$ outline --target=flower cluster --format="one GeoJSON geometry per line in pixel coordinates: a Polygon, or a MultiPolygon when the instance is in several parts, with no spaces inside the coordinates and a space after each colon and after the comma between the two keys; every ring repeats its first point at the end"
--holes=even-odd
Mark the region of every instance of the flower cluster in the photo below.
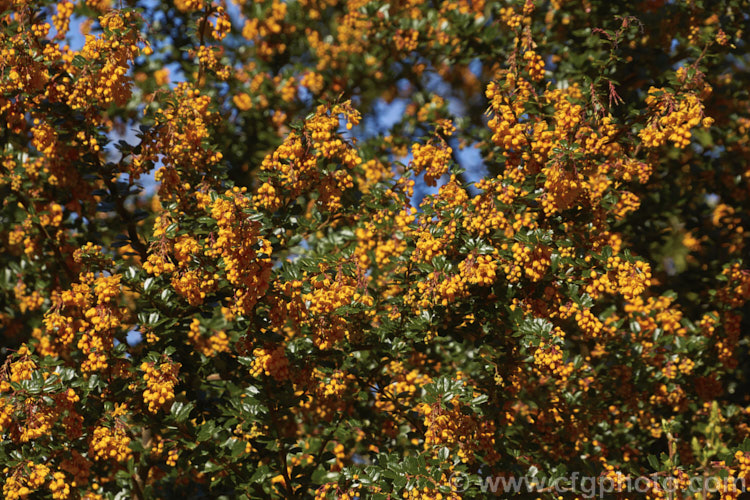
{"type": "Polygon", "coordinates": [[[190,343],[204,355],[208,357],[216,356],[221,353],[230,351],[229,342],[229,338],[224,331],[211,332],[211,335],[203,335],[201,327],[200,320],[196,318],[191,322],[187,335],[190,343]]]}
{"type": "Polygon", "coordinates": [[[219,197],[207,208],[212,218],[216,220],[218,227],[218,232],[209,250],[205,252],[207,256],[221,258],[227,279],[235,288],[232,309],[235,313],[250,312],[259,298],[263,296],[269,285],[271,265],[271,243],[260,236],[260,224],[252,218],[250,211],[252,206],[250,199],[239,188],[225,192],[223,197],[219,197]]]}
{"type": "Polygon", "coordinates": [[[704,117],[704,105],[698,96],[692,93],[688,94],[682,99],[676,102],[674,95],[662,88],[650,87],[646,102],[653,111],[653,116],[646,127],[638,133],[645,146],[654,148],[664,145],[668,141],[672,142],[676,148],[684,148],[689,145],[692,134],[690,130],[700,125],[707,128],[711,126],[714,120],[709,117],[704,117]]]}
{"type": "Polygon", "coordinates": [[[265,158],[260,168],[268,173],[268,179],[258,189],[258,206],[270,211],[278,209],[282,204],[294,199],[303,193],[314,190],[318,192],[317,202],[327,210],[334,211],[341,207],[341,198],[344,192],[355,185],[350,170],[362,163],[356,149],[339,137],[336,132],[339,127],[339,116],[344,116],[349,128],[360,121],[359,113],[352,107],[349,101],[331,107],[319,106],[314,116],[306,121],[303,135],[292,133],[287,136],[283,144],[265,158]],[[320,160],[328,162],[340,162],[347,169],[334,169],[330,171],[322,171],[317,167],[320,160]]]}
{"type": "Polygon", "coordinates": [[[424,442],[425,449],[431,449],[435,446],[445,445],[458,448],[457,455],[464,463],[473,463],[479,454],[488,464],[493,464],[499,457],[494,445],[495,441],[495,426],[493,422],[465,414],[461,410],[460,404],[453,402],[447,409],[440,406],[422,404],[418,409],[424,418],[424,424],[426,428],[424,442]]]}
{"type": "Polygon", "coordinates": [[[174,388],[178,381],[178,376],[181,365],[170,361],[164,361],[157,366],[155,363],[143,362],[139,368],[144,372],[143,377],[147,387],[143,394],[143,399],[148,405],[148,410],[152,413],[156,413],[159,409],[163,408],[172,402],[175,396],[174,388]]]}
{"type": "Polygon", "coordinates": [[[159,160],[164,165],[156,172],[156,179],[161,182],[159,193],[164,199],[186,196],[187,189],[184,184],[195,179],[196,174],[218,163],[222,158],[222,154],[205,145],[210,135],[209,127],[218,120],[218,115],[210,110],[211,98],[206,95],[201,95],[200,91],[183,82],[177,85],[173,91],[174,100],[156,112],[156,125],[150,134],[145,137],[139,153],[133,156],[131,168],[132,174],[138,176],[159,160]]]}
{"type": "Polygon", "coordinates": [[[413,159],[411,164],[416,174],[425,171],[425,183],[430,186],[436,186],[437,180],[447,173],[452,153],[452,148],[441,142],[439,146],[435,146],[431,144],[421,145],[416,143],[412,148],[413,159]]]}
{"type": "Polygon", "coordinates": [[[33,492],[38,491],[46,481],[50,471],[48,466],[42,464],[38,464],[30,461],[15,469],[3,486],[3,492],[4,498],[13,500],[25,498],[33,492]]]}
{"type": "Polygon", "coordinates": [[[253,351],[254,360],[250,369],[250,374],[255,377],[263,375],[272,377],[278,381],[283,381],[288,379],[290,375],[289,364],[283,345],[273,348],[258,348],[253,351]]]}
{"type": "Polygon", "coordinates": [[[97,461],[107,461],[126,462],[132,455],[132,451],[129,447],[131,439],[127,435],[123,428],[118,425],[114,429],[103,426],[97,426],[92,433],[89,445],[89,454],[97,461]]]}

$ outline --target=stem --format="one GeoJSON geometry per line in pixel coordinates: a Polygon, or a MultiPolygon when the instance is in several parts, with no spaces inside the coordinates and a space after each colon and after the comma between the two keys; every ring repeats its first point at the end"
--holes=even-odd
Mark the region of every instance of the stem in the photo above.
{"type": "Polygon", "coordinates": [[[140,500],[144,500],[145,498],[142,487],[143,481],[138,472],[136,468],[134,468],[134,472],[131,476],[133,480],[133,487],[132,498],[140,500]]]}
{"type": "Polygon", "coordinates": [[[296,498],[289,474],[285,447],[281,440],[281,434],[279,428],[275,404],[273,404],[273,396],[270,394],[268,386],[265,386],[266,392],[269,399],[269,409],[272,422],[276,435],[279,446],[278,455],[278,459],[282,469],[282,474],[287,492],[287,498],[296,498]]]}

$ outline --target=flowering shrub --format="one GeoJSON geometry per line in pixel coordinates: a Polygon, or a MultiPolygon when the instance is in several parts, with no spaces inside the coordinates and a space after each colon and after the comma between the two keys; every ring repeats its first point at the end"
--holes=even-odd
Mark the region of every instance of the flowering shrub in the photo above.
{"type": "MultiPolygon", "coordinates": [[[[548,481],[574,471],[585,477],[648,478],[648,498],[708,498],[687,479],[702,474],[724,478],[714,498],[739,498],[733,482],[750,475],[750,411],[748,339],[750,268],[745,260],[750,193],[750,116],[747,0],[626,2],[541,0],[397,2],[347,0],[116,2],[108,0],[44,1],[0,0],[0,193],[0,331],[4,361],[0,368],[0,461],[4,498],[161,498],[483,498],[482,477],[536,476],[548,481]],[[680,485],[681,493],[668,492],[659,478],[680,485]]],[[[558,498],[549,488],[537,496],[558,498]]]]}

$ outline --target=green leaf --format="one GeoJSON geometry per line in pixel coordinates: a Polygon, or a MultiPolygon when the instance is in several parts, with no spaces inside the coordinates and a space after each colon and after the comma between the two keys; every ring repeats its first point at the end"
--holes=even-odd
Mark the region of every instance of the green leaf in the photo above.
{"type": "Polygon", "coordinates": [[[180,423],[185,421],[189,417],[190,413],[194,407],[193,403],[176,402],[173,403],[170,411],[174,418],[176,422],[180,423]]]}

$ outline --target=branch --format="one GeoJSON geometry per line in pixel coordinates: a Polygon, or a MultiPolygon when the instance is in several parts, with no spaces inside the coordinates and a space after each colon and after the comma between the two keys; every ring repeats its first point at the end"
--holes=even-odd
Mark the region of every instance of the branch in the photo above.
{"type": "Polygon", "coordinates": [[[137,232],[136,222],[133,219],[131,214],[125,209],[124,202],[124,198],[120,196],[115,185],[109,176],[106,173],[103,178],[112,197],[115,203],[115,209],[118,215],[124,222],[133,248],[137,251],[143,264],[147,259],[147,247],[140,239],[137,232]]]}
{"type": "Polygon", "coordinates": [[[282,470],[282,474],[287,492],[288,498],[296,498],[296,497],[289,474],[285,448],[281,440],[281,435],[276,414],[276,410],[272,394],[270,394],[268,386],[265,386],[266,392],[269,399],[269,408],[272,422],[277,438],[279,446],[278,457],[282,470]]]}

